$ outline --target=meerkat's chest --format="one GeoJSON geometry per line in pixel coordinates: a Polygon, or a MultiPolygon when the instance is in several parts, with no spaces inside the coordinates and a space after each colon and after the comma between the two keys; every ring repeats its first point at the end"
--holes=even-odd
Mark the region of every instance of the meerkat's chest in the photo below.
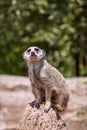
{"type": "Polygon", "coordinates": [[[29,71],[29,77],[31,81],[32,86],[34,86],[40,89],[44,89],[43,83],[41,82],[40,78],[39,73],[33,70],[34,71],[29,71]]]}

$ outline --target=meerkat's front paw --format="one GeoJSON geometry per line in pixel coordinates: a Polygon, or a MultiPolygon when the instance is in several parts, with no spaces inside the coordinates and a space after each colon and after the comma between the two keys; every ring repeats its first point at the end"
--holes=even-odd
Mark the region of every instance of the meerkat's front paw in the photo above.
{"type": "Polygon", "coordinates": [[[35,100],[33,101],[30,103],[29,103],[32,107],[36,107],[38,109],[40,107],[40,103],[35,100]]]}
{"type": "Polygon", "coordinates": [[[36,100],[35,100],[30,103],[29,103],[33,108],[36,102],[36,100]]]}
{"type": "Polygon", "coordinates": [[[47,113],[48,113],[49,109],[50,111],[51,106],[51,102],[49,101],[47,101],[45,105],[44,112],[47,113]]]}

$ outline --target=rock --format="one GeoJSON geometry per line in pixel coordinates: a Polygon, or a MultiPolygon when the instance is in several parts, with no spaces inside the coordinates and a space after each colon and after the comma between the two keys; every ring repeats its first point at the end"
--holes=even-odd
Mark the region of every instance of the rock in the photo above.
{"type": "Polygon", "coordinates": [[[56,116],[56,112],[51,108],[48,113],[45,113],[44,110],[44,105],[42,105],[41,104],[40,109],[34,108],[32,108],[29,104],[25,110],[25,112],[21,120],[20,121],[20,122],[17,128],[19,130],[67,130],[66,124],[64,122],[61,118],[59,114],[57,115],[56,116]]]}

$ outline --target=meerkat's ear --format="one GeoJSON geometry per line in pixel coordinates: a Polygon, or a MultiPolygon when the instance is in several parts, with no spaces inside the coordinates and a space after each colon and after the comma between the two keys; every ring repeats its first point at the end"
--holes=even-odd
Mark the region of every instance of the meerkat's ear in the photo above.
{"type": "Polygon", "coordinates": [[[43,57],[45,57],[46,53],[43,49],[42,52],[43,50],[43,57]]]}

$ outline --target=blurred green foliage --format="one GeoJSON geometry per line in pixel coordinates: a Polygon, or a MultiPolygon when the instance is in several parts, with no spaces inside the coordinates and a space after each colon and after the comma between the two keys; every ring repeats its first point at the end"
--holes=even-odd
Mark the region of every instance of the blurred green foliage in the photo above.
{"type": "Polygon", "coordinates": [[[87,114],[87,110],[81,109],[82,110],[77,110],[76,115],[80,117],[86,115],[87,114]]]}
{"type": "Polygon", "coordinates": [[[51,64],[57,68],[62,72],[64,76],[68,77],[75,76],[87,76],[87,1],[85,0],[52,0],[0,0],[0,73],[14,74],[19,75],[27,75],[27,68],[23,59],[22,58],[22,54],[28,46],[37,46],[45,50],[47,54],[46,57],[51,64]]]}

